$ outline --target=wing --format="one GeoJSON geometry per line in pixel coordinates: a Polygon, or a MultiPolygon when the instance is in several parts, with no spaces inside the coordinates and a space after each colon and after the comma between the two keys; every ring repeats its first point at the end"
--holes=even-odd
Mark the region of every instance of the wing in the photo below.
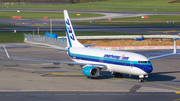
{"type": "Polygon", "coordinates": [[[159,58],[168,56],[175,55],[174,53],[169,53],[171,54],[166,54],[158,56],[147,58],[150,60],[151,60],[159,58]]]}
{"type": "Polygon", "coordinates": [[[89,47],[97,44],[98,43],[92,43],[94,44],[85,45],[85,47],[89,47]]]}
{"type": "Polygon", "coordinates": [[[41,62],[45,62],[57,64],[64,63],[62,64],[67,64],[72,66],[73,65],[78,65],[82,66],[86,65],[90,65],[103,69],[107,69],[107,66],[102,64],[97,64],[83,63],[69,62],[59,61],[55,61],[45,60],[41,60],[29,59],[25,59],[15,58],[11,58],[7,50],[6,51],[6,47],[3,45],[5,51],[7,56],[9,59],[18,60],[31,61],[41,62]]]}
{"type": "Polygon", "coordinates": [[[69,48],[64,48],[56,47],[52,47],[42,46],[36,45],[32,45],[30,46],[38,47],[49,48],[54,49],[58,49],[63,51],[67,51],[68,49],[69,48]]]}
{"type": "Polygon", "coordinates": [[[162,55],[148,58],[150,60],[156,59],[159,58],[173,55],[178,54],[180,54],[180,53],[177,53],[176,40],[180,39],[179,38],[175,38],[177,39],[174,39],[174,52],[172,53],[162,55]]]}

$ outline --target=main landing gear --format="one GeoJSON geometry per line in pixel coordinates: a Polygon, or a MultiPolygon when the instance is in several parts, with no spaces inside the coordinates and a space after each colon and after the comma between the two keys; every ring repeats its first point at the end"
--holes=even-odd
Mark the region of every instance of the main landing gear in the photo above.
{"type": "Polygon", "coordinates": [[[92,79],[95,77],[91,77],[87,76],[87,78],[92,79]]]}
{"type": "Polygon", "coordinates": [[[114,76],[117,77],[121,78],[123,75],[122,73],[114,73],[114,76]]]}
{"type": "MultiPolygon", "coordinates": [[[[148,75],[139,75],[139,80],[140,84],[142,82],[144,82],[144,78],[148,78],[148,75]]],[[[124,75],[121,73],[114,73],[114,75],[116,78],[120,78],[124,75]]]]}

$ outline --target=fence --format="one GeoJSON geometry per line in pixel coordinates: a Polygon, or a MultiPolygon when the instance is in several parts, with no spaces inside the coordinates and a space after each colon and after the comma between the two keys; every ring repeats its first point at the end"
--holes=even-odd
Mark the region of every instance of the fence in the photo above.
{"type": "MultiPolygon", "coordinates": [[[[67,43],[66,39],[59,39],[48,37],[42,35],[38,35],[24,34],[25,38],[24,42],[32,42],[38,44],[49,45],[61,47],[67,47],[67,43]]],[[[160,45],[156,46],[93,46],[90,48],[98,48],[112,50],[140,50],[157,49],[172,49],[175,47],[170,45],[163,46],[160,45]]],[[[126,36],[118,36],[120,37],[114,36],[111,37],[107,36],[91,36],[93,37],[85,36],[77,36],[78,39],[118,39],[116,38],[123,39],[133,39],[138,36],[132,36],[128,35],[126,36]]],[[[146,35],[142,37],[149,38],[177,38],[180,36],[176,35],[154,35],[156,36],[152,35],[146,35]]],[[[180,46],[178,45],[177,44],[177,49],[180,49],[180,46]]]]}
{"type": "Polygon", "coordinates": [[[24,41],[27,42],[31,42],[40,44],[49,45],[61,47],[67,47],[67,41],[64,39],[60,39],[48,37],[42,35],[38,35],[24,34],[25,37],[24,41]]]}
{"type": "MultiPolygon", "coordinates": [[[[99,48],[109,50],[149,50],[164,49],[174,49],[174,46],[172,45],[160,45],[156,46],[93,46],[90,48],[99,48]]],[[[176,45],[177,49],[180,49],[180,45],[176,45]]]]}
{"type": "MultiPolygon", "coordinates": [[[[77,39],[135,39],[140,36],[142,35],[108,35],[106,36],[77,36],[77,39]]],[[[169,39],[180,38],[180,36],[178,35],[143,35],[144,40],[145,39],[152,38],[157,38],[155,39],[159,38],[162,39],[160,38],[169,39]]]]}

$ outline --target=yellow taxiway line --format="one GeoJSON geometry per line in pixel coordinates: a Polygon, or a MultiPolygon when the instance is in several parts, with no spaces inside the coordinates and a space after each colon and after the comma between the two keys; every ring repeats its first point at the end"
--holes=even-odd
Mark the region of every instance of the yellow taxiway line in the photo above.
{"type": "Polygon", "coordinates": [[[174,93],[179,94],[180,94],[180,91],[177,91],[174,93]]]}
{"type": "Polygon", "coordinates": [[[0,90],[0,92],[129,92],[129,90],[0,90]]]}

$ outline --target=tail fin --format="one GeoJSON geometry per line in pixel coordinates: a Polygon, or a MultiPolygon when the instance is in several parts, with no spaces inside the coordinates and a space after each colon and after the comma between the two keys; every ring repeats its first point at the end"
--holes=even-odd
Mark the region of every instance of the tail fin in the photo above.
{"type": "Polygon", "coordinates": [[[76,38],[76,36],[73,29],[69,16],[67,10],[64,10],[64,18],[65,22],[66,34],[68,47],[84,47],[76,38]]]}
{"type": "Polygon", "coordinates": [[[177,54],[177,49],[176,44],[176,40],[179,40],[180,38],[175,38],[174,41],[174,54],[177,54]]]}

